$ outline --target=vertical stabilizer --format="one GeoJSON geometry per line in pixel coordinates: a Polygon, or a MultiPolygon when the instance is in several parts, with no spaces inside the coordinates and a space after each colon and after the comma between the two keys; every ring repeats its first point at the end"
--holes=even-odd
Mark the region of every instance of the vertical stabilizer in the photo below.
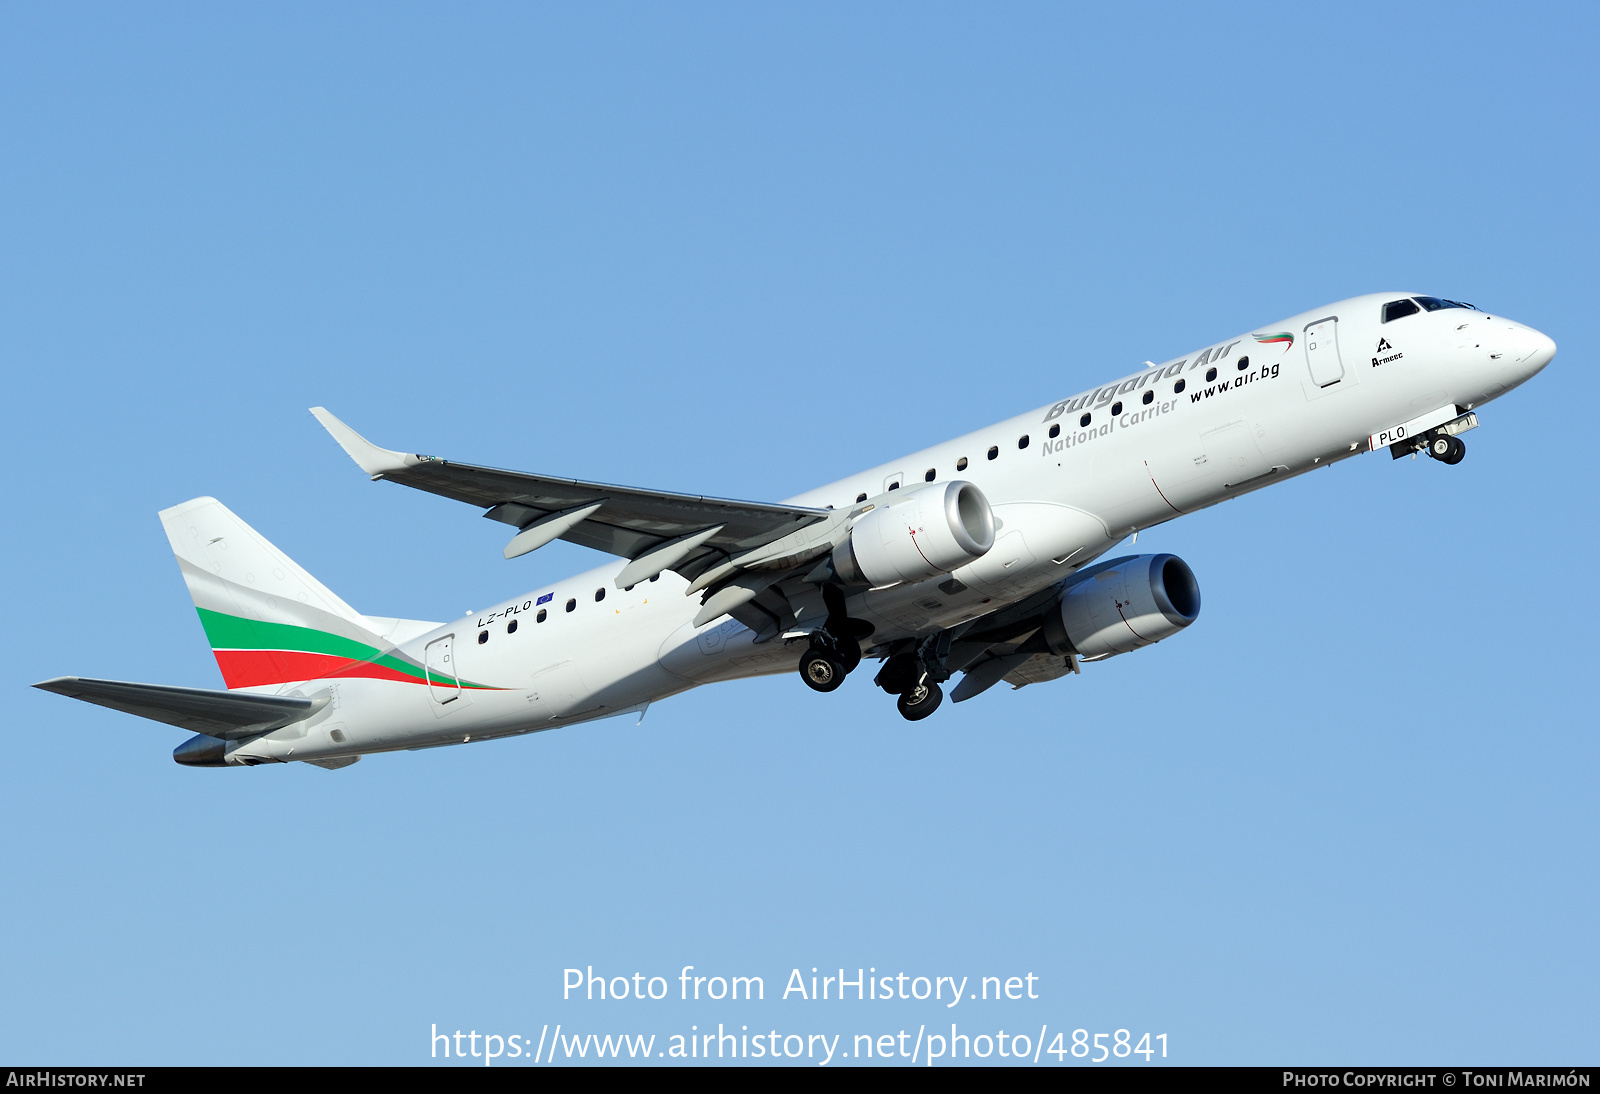
{"type": "Polygon", "coordinates": [[[362,616],[214,498],[197,498],[159,513],[228,688],[260,687],[332,677],[360,676],[415,681],[421,676],[420,667],[399,656],[362,616]]]}

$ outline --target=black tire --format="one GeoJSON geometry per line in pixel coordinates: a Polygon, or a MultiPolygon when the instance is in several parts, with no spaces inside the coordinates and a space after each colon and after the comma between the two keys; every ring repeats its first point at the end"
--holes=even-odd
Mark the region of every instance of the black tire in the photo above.
{"type": "Polygon", "coordinates": [[[837,689],[843,682],[847,673],[843,665],[826,651],[812,647],[801,659],[799,668],[800,674],[807,685],[816,691],[826,693],[837,689]]]}
{"type": "Polygon", "coordinates": [[[838,642],[838,658],[847,673],[853,672],[859,665],[862,659],[860,644],[854,639],[844,639],[838,642]]]}
{"type": "Polygon", "coordinates": [[[942,689],[932,682],[914,686],[899,698],[897,708],[902,716],[909,721],[916,721],[924,719],[936,711],[942,702],[943,694],[942,689]]]}
{"type": "Polygon", "coordinates": [[[874,679],[875,684],[890,694],[899,695],[903,693],[915,683],[920,671],[914,654],[902,653],[889,657],[874,679]]]}
{"type": "Polygon", "coordinates": [[[1446,435],[1438,435],[1429,442],[1428,453],[1431,457],[1442,462],[1451,462],[1450,457],[1454,450],[1453,439],[1446,435]]]}
{"type": "Polygon", "coordinates": [[[1460,464],[1465,455],[1466,447],[1464,442],[1458,437],[1450,437],[1451,445],[1451,452],[1442,460],[1448,465],[1460,464]]]}

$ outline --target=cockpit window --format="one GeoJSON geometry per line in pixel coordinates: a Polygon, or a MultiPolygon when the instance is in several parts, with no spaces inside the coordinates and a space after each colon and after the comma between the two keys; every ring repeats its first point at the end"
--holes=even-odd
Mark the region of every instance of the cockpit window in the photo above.
{"type": "Polygon", "coordinates": [[[1386,303],[1383,307],[1382,322],[1387,323],[1419,312],[1419,306],[1410,299],[1403,299],[1386,303]]]}
{"type": "Polygon", "coordinates": [[[1416,297],[1416,302],[1429,312],[1452,308],[1463,308],[1471,310],[1476,310],[1472,305],[1440,298],[1426,297],[1416,297]]]}

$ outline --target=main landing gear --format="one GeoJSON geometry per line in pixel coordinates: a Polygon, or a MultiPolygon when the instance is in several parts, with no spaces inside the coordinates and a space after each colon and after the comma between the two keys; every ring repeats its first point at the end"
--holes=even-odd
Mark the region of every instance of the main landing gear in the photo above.
{"type": "Polygon", "coordinates": [[[799,673],[809,687],[820,692],[830,692],[838,688],[846,676],[858,666],[861,660],[860,640],[873,632],[872,623],[848,617],[843,593],[837,586],[825,585],[822,589],[823,598],[828,610],[828,616],[823,628],[812,633],[809,648],[800,660],[799,673]]]}
{"type": "Polygon", "coordinates": [[[943,694],[942,689],[938,684],[926,681],[916,685],[900,696],[897,702],[897,709],[903,717],[910,721],[918,721],[931,715],[942,704],[943,694]]]}
{"type": "Polygon", "coordinates": [[[859,664],[861,657],[859,643],[854,640],[839,641],[826,631],[818,631],[812,635],[810,647],[800,660],[800,674],[808,686],[819,692],[830,692],[838,688],[848,674],[859,664]]]}
{"type": "Polygon", "coordinates": [[[938,653],[935,648],[906,650],[889,657],[875,678],[874,683],[887,692],[898,696],[897,708],[902,716],[910,721],[919,721],[931,715],[942,704],[943,694],[939,682],[948,676],[939,670],[942,658],[928,655],[938,653]]]}
{"type": "MultiPolygon", "coordinates": [[[[950,676],[945,667],[951,640],[950,632],[943,632],[915,644],[908,641],[899,644],[901,648],[886,660],[873,682],[897,698],[897,709],[908,721],[919,721],[934,713],[942,703],[943,693],[940,683],[950,676]]],[[[813,690],[826,693],[837,689],[862,660],[861,641],[874,630],[870,623],[847,616],[844,594],[837,586],[823,585],[822,594],[829,613],[823,627],[811,633],[809,647],[799,661],[799,673],[806,684],[813,690]]]]}

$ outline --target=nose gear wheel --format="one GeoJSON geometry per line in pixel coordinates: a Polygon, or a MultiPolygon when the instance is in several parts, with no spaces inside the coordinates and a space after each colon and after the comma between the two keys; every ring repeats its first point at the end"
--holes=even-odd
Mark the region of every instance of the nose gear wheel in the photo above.
{"type": "Polygon", "coordinates": [[[1432,458],[1448,465],[1458,464],[1464,458],[1466,447],[1464,442],[1458,437],[1446,435],[1440,435],[1433,438],[1429,443],[1427,451],[1432,458]]]}

